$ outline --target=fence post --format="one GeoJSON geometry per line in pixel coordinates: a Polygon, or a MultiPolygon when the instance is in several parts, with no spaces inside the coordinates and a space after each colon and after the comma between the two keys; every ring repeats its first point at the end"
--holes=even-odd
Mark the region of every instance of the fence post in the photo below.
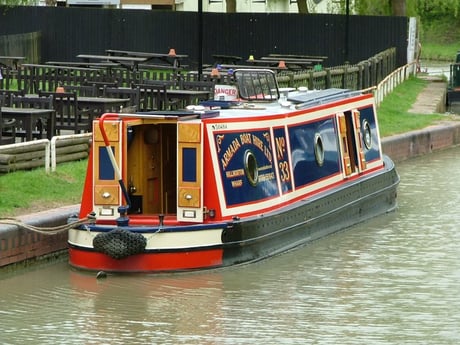
{"type": "Polygon", "coordinates": [[[65,161],[75,160],[81,158],[87,157],[89,148],[89,140],[93,133],[84,133],[82,134],[75,134],[58,136],[54,136],[51,140],[51,147],[50,151],[51,163],[51,171],[55,173],[58,159],[58,151],[57,147],[59,141],[64,143],[61,147],[67,146],[67,149],[62,154],[62,160],[65,161]],[[86,141],[87,145],[87,149],[82,151],[78,144],[84,144],[86,141]],[[66,140],[70,145],[65,145],[66,140]],[[67,155],[67,158],[64,156],[67,155]],[[74,146],[73,148],[70,146],[74,146]]]}

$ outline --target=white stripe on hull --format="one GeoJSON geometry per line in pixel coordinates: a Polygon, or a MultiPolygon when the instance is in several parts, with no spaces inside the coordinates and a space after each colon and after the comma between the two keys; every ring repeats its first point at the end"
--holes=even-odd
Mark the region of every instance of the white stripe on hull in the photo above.
{"type": "MultiPolygon", "coordinates": [[[[222,230],[220,227],[219,229],[215,229],[179,232],[181,231],[171,232],[145,233],[142,234],[147,240],[146,250],[184,249],[213,246],[222,244],[221,238],[222,230]]],[[[89,248],[93,248],[93,238],[101,232],[74,229],[69,230],[69,244],[80,247],[89,248]]]]}

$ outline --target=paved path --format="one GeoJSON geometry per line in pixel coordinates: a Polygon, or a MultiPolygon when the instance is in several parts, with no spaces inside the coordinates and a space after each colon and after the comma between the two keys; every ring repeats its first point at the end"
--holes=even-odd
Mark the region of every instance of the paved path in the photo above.
{"type": "Polygon", "coordinates": [[[440,113],[442,114],[446,112],[446,93],[447,83],[443,81],[441,77],[433,76],[418,76],[430,82],[428,84],[425,88],[418,96],[415,102],[409,110],[410,113],[423,114],[427,114],[440,113]]]}

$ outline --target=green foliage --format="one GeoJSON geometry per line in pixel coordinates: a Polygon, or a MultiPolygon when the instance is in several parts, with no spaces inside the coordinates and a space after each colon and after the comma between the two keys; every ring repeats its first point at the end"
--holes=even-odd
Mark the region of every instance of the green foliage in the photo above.
{"type": "MultiPolygon", "coordinates": [[[[460,24],[459,19],[460,5],[460,1],[456,0],[405,0],[406,8],[406,15],[409,17],[417,17],[419,25],[419,35],[422,46],[422,52],[421,56],[422,60],[437,60],[452,61],[455,59],[456,53],[460,48],[460,24]]],[[[362,15],[391,15],[391,4],[393,0],[355,0],[354,5],[353,12],[362,15]]],[[[343,7],[347,0],[340,0],[343,7]]]]}
{"type": "Polygon", "coordinates": [[[390,15],[391,13],[390,2],[387,0],[356,0],[354,4],[354,13],[362,15],[390,15]]]}
{"type": "MultiPolygon", "coordinates": [[[[442,19],[448,17],[456,18],[458,16],[460,7],[460,1],[456,0],[405,0],[406,14],[408,16],[412,16],[419,17],[423,20],[442,19]]],[[[355,0],[353,9],[355,13],[362,15],[391,15],[391,4],[393,0],[355,0]]],[[[345,6],[346,0],[340,0],[341,6],[345,6]]],[[[350,0],[350,4],[354,2],[350,0]]]]}
{"type": "Polygon", "coordinates": [[[422,19],[442,19],[448,17],[452,17],[456,18],[459,14],[460,2],[457,0],[411,0],[416,3],[417,13],[422,19]]]}
{"type": "Polygon", "coordinates": [[[38,4],[38,0],[0,0],[0,5],[3,6],[14,6],[31,5],[36,5],[38,4]]]}

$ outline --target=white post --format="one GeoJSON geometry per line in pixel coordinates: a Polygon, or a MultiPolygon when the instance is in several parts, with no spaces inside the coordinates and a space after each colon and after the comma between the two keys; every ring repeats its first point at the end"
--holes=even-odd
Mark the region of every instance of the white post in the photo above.
{"type": "Polygon", "coordinates": [[[416,18],[414,17],[410,17],[409,22],[408,35],[407,56],[407,63],[409,64],[413,62],[415,58],[418,47],[416,47],[416,35],[417,27],[416,18]]]}

